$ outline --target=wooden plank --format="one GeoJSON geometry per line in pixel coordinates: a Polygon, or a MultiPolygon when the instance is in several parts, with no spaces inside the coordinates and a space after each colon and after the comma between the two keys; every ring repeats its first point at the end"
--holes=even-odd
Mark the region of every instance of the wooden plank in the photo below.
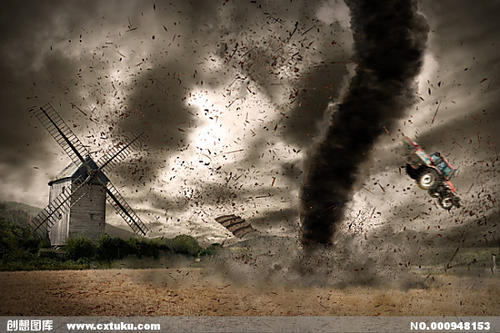
{"type": "Polygon", "coordinates": [[[239,218],[235,215],[225,215],[223,216],[217,217],[215,220],[220,223],[222,224],[223,223],[226,221],[233,220],[231,219],[239,218]]]}
{"type": "Polygon", "coordinates": [[[222,223],[221,224],[225,227],[227,228],[235,224],[236,224],[246,221],[238,217],[235,219],[229,220],[222,223]]]}
{"type": "Polygon", "coordinates": [[[241,222],[233,224],[227,227],[228,230],[234,233],[237,230],[243,228],[250,225],[249,224],[249,223],[243,220],[241,222]]]}
{"type": "Polygon", "coordinates": [[[237,237],[240,238],[247,234],[256,230],[252,227],[250,223],[238,216],[232,214],[230,215],[226,215],[220,216],[214,219],[218,222],[232,233],[237,237]]]}
{"type": "Polygon", "coordinates": [[[254,228],[249,225],[249,226],[242,228],[236,231],[235,234],[236,237],[241,238],[245,236],[246,235],[251,232],[256,231],[254,228]]]}

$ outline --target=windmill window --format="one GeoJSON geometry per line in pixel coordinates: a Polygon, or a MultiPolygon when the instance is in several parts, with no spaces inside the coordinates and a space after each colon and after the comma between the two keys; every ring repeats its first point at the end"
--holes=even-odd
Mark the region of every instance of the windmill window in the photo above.
{"type": "Polygon", "coordinates": [[[94,220],[95,218],[95,214],[91,213],[89,215],[91,220],[94,220]]]}
{"type": "Polygon", "coordinates": [[[62,192],[64,195],[66,188],[66,186],[62,186],[62,192]]]}

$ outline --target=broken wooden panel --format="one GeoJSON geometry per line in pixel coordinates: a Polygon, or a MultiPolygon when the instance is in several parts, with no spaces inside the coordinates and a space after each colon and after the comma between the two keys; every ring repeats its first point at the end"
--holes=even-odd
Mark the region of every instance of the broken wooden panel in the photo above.
{"type": "Polygon", "coordinates": [[[251,225],[251,224],[240,217],[233,214],[229,215],[224,215],[216,218],[215,220],[227,229],[237,237],[241,238],[250,233],[256,231],[251,225]]]}

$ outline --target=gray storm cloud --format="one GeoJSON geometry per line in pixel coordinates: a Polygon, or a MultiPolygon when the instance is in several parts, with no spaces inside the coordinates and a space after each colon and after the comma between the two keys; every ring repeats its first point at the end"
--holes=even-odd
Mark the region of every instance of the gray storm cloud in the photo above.
{"type": "MultiPolygon", "coordinates": [[[[36,103],[52,102],[69,122],[75,132],[97,156],[113,143],[122,140],[122,136],[143,131],[147,134],[140,156],[116,169],[115,180],[140,211],[156,217],[169,211],[167,221],[180,220],[175,216],[182,208],[191,220],[194,214],[206,221],[227,209],[247,210],[247,217],[265,223],[265,218],[291,209],[294,199],[289,190],[297,189],[300,173],[300,157],[309,138],[314,137],[324,112],[315,106],[334,99],[342,82],[349,53],[350,32],[336,20],[328,22],[318,19],[317,10],[346,7],[341,3],[297,3],[292,6],[280,2],[264,5],[249,2],[240,4],[211,2],[201,4],[128,2],[124,3],[94,1],[84,5],[77,2],[56,2],[51,5],[8,2],[2,24],[9,32],[4,38],[2,53],[8,61],[3,63],[4,81],[5,119],[11,119],[4,133],[4,175],[24,163],[27,176],[21,177],[18,172],[2,179],[6,185],[22,179],[22,186],[4,194],[4,198],[18,200],[26,190],[31,192],[29,201],[40,206],[45,202],[46,181],[64,167],[66,160],[43,130],[20,111],[36,103]],[[320,74],[326,70],[339,77],[334,86],[320,74]],[[269,200],[258,200],[265,195],[280,203],[280,207],[271,207],[269,200]],[[223,140],[217,133],[234,132],[223,140]],[[269,171],[260,169],[270,163],[274,165],[269,171]],[[147,200],[148,193],[154,193],[155,200],[147,200]],[[204,201],[210,212],[201,208],[204,201]],[[13,121],[17,130],[10,130],[13,121]],[[6,93],[15,89],[15,95],[6,93]]],[[[287,230],[295,228],[296,218],[291,218],[287,230]]]]}
{"type": "MultiPolygon", "coordinates": [[[[223,241],[230,235],[213,221],[214,217],[227,213],[241,214],[263,232],[296,237],[299,231],[298,208],[304,155],[329,123],[325,120],[339,102],[352,68],[352,35],[348,8],[342,1],[214,2],[203,2],[75,1],[32,2],[6,1],[0,14],[2,36],[0,72],[1,76],[0,171],[1,199],[27,202],[39,206],[46,205],[49,179],[58,173],[69,161],[49,136],[26,111],[30,106],[52,102],[75,132],[98,156],[124,136],[143,131],[147,134],[142,152],[116,169],[111,178],[145,221],[156,224],[159,233],[188,233],[213,241],[223,241]]],[[[408,230],[421,231],[436,221],[452,235],[448,242],[455,242],[454,236],[462,226],[476,223],[468,208],[448,217],[431,205],[420,192],[402,189],[412,185],[398,170],[401,156],[393,152],[400,132],[414,136],[429,149],[440,150],[462,169],[456,183],[474,208],[499,197],[495,159],[498,154],[498,55],[495,48],[498,4],[492,1],[478,7],[468,2],[418,3],[431,28],[423,72],[418,79],[417,103],[391,130],[391,136],[382,136],[368,153],[346,211],[346,223],[338,229],[361,242],[367,234],[394,233],[405,239],[408,230]],[[441,108],[431,123],[438,102],[441,108]],[[412,224],[402,231],[409,218],[412,224]],[[375,183],[383,185],[385,193],[375,183]]],[[[488,222],[479,227],[470,241],[479,243],[485,233],[490,242],[499,229],[488,222]]],[[[483,212],[490,222],[497,214],[493,208],[483,212]]]]}

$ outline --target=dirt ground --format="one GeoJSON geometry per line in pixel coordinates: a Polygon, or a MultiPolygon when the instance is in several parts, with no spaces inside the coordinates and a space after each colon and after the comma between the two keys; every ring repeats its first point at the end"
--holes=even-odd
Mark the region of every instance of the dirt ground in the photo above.
{"type": "Polygon", "coordinates": [[[366,287],[349,287],[340,289],[313,287],[268,286],[236,285],[233,281],[212,279],[207,272],[199,268],[178,269],[146,269],[138,270],[124,269],[69,271],[0,272],[0,315],[99,315],[122,316],[151,315],[336,315],[500,315],[500,286],[498,277],[476,277],[438,276],[434,286],[424,289],[412,289],[406,290],[366,287]]]}

